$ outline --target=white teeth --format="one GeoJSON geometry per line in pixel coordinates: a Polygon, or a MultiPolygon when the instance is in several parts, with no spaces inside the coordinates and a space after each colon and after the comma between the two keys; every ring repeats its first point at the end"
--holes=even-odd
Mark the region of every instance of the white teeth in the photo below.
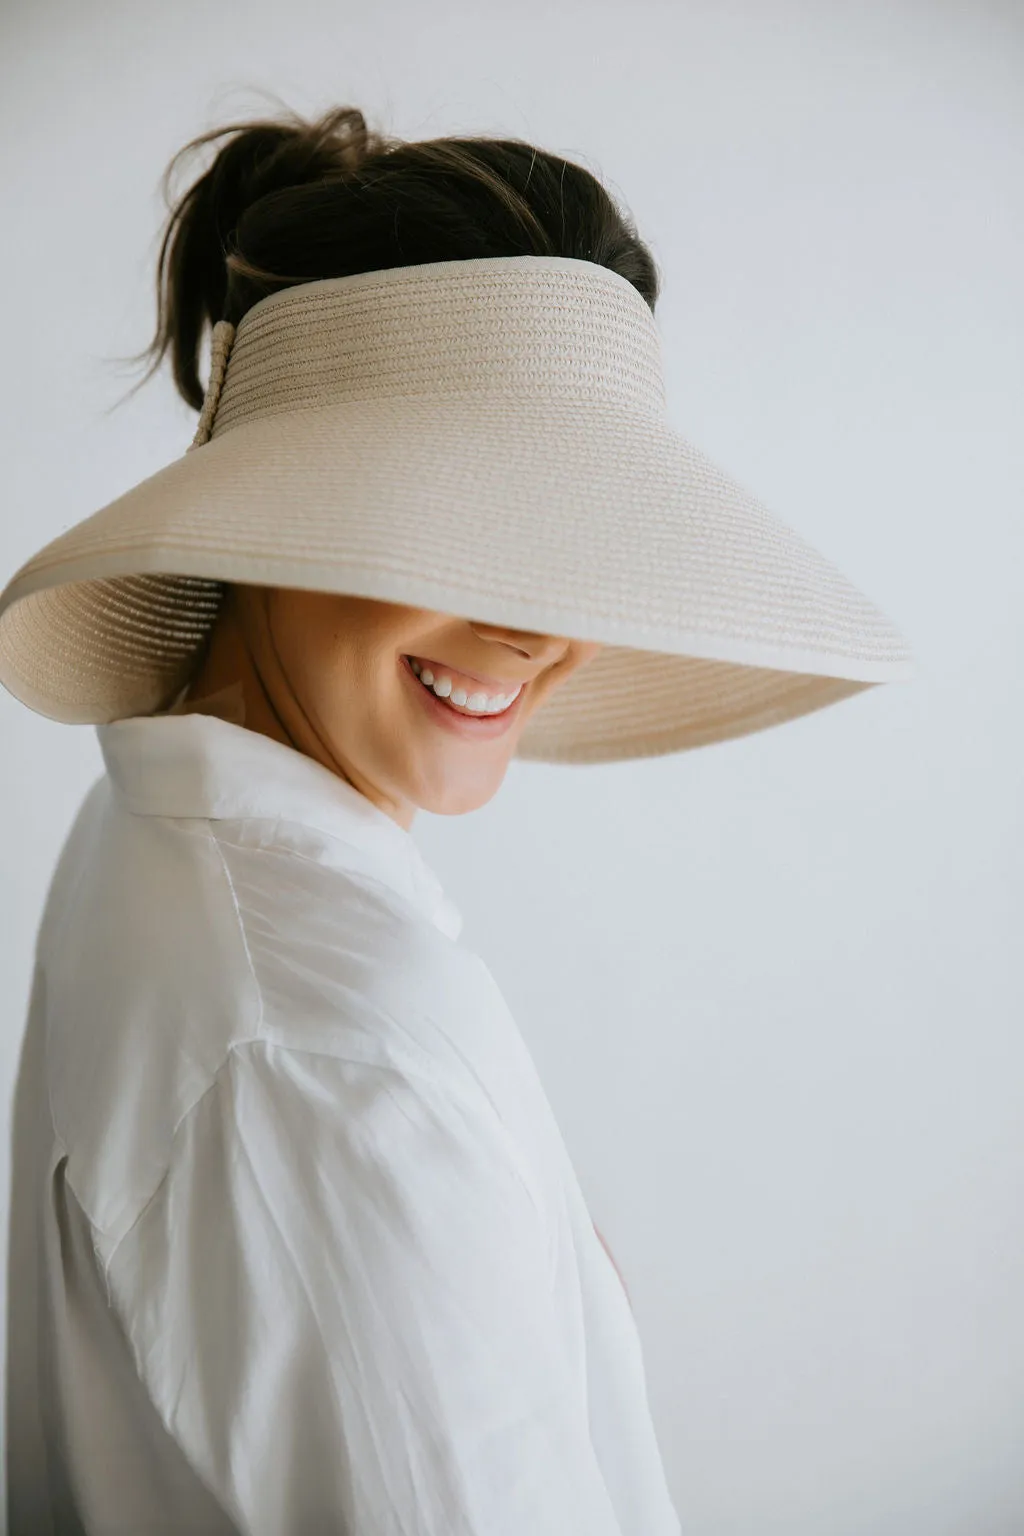
{"type": "Polygon", "coordinates": [[[488,696],[485,692],[478,691],[468,695],[463,688],[453,688],[451,679],[447,676],[434,677],[432,671],[413,658],[409,658],[412,669],[421,682],[442,699],[450,699],[452,703],[480,715],[485,715],[501,713],[513,703],[521,690],[522,684],[507,695],[488,696]]]}

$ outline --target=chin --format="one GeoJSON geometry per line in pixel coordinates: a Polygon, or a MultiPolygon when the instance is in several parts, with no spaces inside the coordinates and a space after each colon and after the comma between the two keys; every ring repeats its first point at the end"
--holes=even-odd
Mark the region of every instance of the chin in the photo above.
{"type": "Polygon", "coordinates": [[[418,807],[429,814],[453,816],[470,813],[481,808],[491,800],[500,788],[504,778],[504,768],[501,774],[492,781],[469,785],[443,784],[431,787],[422,786],[419,792],[410,796],[418,807]]]}

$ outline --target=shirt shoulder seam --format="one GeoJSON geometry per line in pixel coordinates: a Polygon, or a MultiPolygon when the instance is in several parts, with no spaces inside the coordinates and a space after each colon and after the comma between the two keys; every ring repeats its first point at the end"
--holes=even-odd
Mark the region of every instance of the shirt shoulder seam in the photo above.
{"type": "MultiPolygon", "coordinates": [[[[296,1046],[270,1040],[262,1034],[230,1042],[222,1060],[203,1089],[179,1117],[171,1133],[167,1158],[158,1181],[128,1226],[118,1239],[102,1266],[105,1279],[121,1246],[145,1215],[161,1192],[173,1165],[176,1145],[182,1130],[198,1111],[211,1092],[217,1087],[224,1072],[232,1067],[235,1056],[245,1048],[255,1046],[300,1054],[311,1054],[296,1046]]],[[[311,1053],[328,1055],[337,1060],[351,1060],[353,1065],[376,1067],[383,1071],[389,1070],[387,1065],[363,1062],[355,1058],[349,1058],[339,1053],[311,1053]]],[[[95,1226],[90,1217],[90,1226],[95,1226]]]]}
{"type": "Polygon", "coordinates": [[[257,1040],[264,1037],[265,1006],[264,997],[253,960],[245,923],[234,882],[219,839],[213,829],[211,824],[207,819],[205,826],[208,838],[215,848],[226,881],[237,923],[240,937],[249,971],[258,1001],[258,1015],[255,1027],[257,1040]]]}
{"type": "MultiPolygon", "coordinates": [[[[424,1072],[416,1058],[403,1056],[391,1062],[373,1062],[338,1051],[322,1051],[296,1044],[272,1040],[263,1034],[230,1042],[222,1061],[203,1090],[179,1118],[172,1132],[166,1163],[154,1188],[108,1255],[100,1264],[105,1286],[109,1288],[109,1272],[122,1245],[158,1198],[169,1176],[174,1160],[176,1143],[182,1130],[217,1086],[225,1070],[230,1070],[237,1055],[248,1048],[254,1047],[299,1056],[323,1057],[385,1074],[405,1070],[410,1077],[432,1082],[436,1087],[436,1079],[428,1072],[424,1072]]],[[[543,1227],[548,1226],[548,1219],[529,1182],[516,1161],[515,1170],[516,1176],[543,1227]]],[[[90,1229],[95,1224],[89,1219],[90,1229]]]]}

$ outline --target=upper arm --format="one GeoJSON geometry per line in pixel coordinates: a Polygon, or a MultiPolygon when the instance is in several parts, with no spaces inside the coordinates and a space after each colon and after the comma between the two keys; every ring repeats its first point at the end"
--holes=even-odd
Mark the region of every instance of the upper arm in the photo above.
{"type": "Polygon", "coordinates": [[[589,1436],[585,1384],[573,1377],[556,1323],[543,1215],[524,1182],[491,1105],[395,1069],[251,1043],[239,1049],[180,1129],[166,1183],[110,1261],[109,1280],[141,1374],[160,1413],[198,1471],[246,1533],[280,1536],[303,1529],[347,1529],[365,1536],[513,1536],[618,1535],[618,1527],[589,1436]]]}

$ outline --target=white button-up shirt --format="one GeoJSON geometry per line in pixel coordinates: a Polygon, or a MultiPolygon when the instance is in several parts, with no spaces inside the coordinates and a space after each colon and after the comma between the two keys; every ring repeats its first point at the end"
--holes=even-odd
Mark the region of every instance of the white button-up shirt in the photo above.
{"type": "Polygon", "coordinates": [[[9,1264],[6,1461],[9,1536],[220,1536],[678,1536],[649,1410],[640,1345],[624,1287],[595,1230],[533,1061],[485,963],[457,941],[462,921],[408,833],[346,782],[297,750],[210,713],[130,718],[96,728],[107,770],[89,791],[60,855],[42,919],[16,1098],[9,1264]]]}

